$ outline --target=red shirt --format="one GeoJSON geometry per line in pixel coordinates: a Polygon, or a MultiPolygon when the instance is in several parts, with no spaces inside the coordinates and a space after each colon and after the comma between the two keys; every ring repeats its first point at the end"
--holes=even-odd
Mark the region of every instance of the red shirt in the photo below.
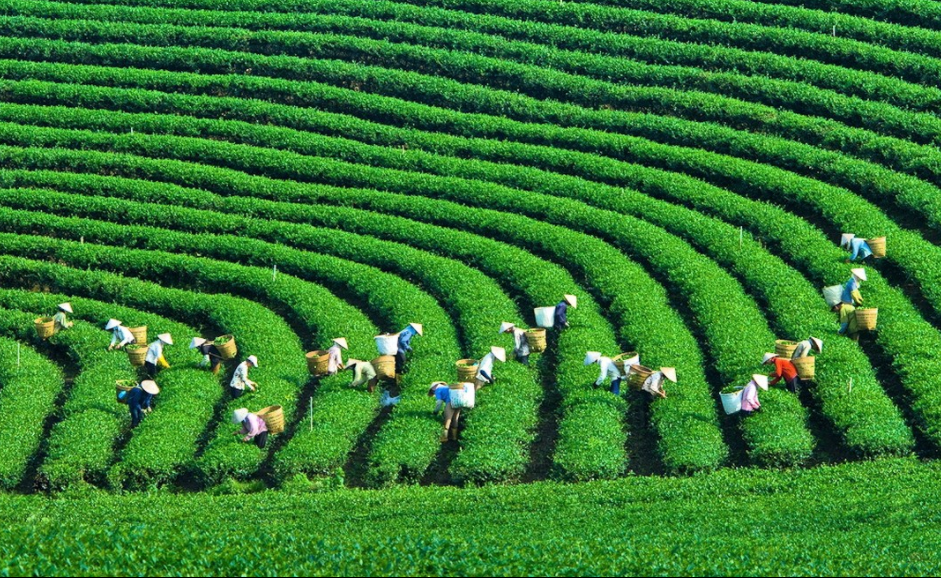
{"type": "Polygon", "coordinates": [[[791,361],[777,356],[774,360],[775,371],[774,374],[775,378],[775,382],[779,380],[783,377],[785,381],[789,381],[798,376],[796,368],[791,361]]]}

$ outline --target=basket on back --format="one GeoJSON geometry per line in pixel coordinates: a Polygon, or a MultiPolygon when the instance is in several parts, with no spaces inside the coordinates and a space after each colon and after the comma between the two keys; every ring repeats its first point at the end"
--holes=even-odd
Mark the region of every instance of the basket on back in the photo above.
{"type": "Polygon", "coordinates": [[[329,369],[329,352],[325,350],[316,350],[307,353],[306,356],[308,370],[311,375],[318,376],[327,374],[329,369]]]}
{"type": "Polygon", "coordinates": [[[264,420],[270,434],[275,435],[283,432],[285,428],[285,423],[282,405],[274,405],[259,410],[256,414],[264,420]]]}
{"type": "Polygon", "coordinates": [[[870,248],[875,258],[884,258],[886,255],[886,236],[874,238],[866,241],[870,248]]]}
{"type": "Polygon", "coordinates": [[[44,340],[47,339],[53,335],[55,331],[55,323],[52,317],[40,317],[35,320],[35,329],[39,338],[44,340]]]}
{"type": "Polygon", "coordinates": [[[455,409],[472,409],[475,404],[475,397],[476,389],[473,383],[466,382],[462,383],[449,384],[449,398],[451,406],[455,409]]]}
{"type": "Polygon", "coordinates": [[[128,328],[134,338],[135,343],[139,345],[147,345],[147,336],[148,326],[143,326],[128,328]]]}
{"type": "Polygon", "coordinates": [[[472,382],[476,379],[476,375],[478,370],[478,361],[474,359],[461,359],[456,362],[456,366],[459,382],[472,382]]]}
{"type": "Polygon", "coordinates": [[[234,335],[228,334],[216,338],[213,344],[219,352],[222,359],[227,360],[234,359],[237,355],[237,347],[234,335]]]}
{"type": "Polygon", "coordinates": [[[876,329],[877,324],[878,308],[870,308],[862,309],[856,308],[855,314],[859,330],[863,331],[864,330],[870,331],[876,329]]]}
{"type": "Polygon", "coordinates": [[[653,370],[641,365],[635,364],[630,366],[630,368],[627,379],[630,387],[636,390],[641,390],[644,382],[653,374],[653,370]]]}
{"type": "Polygon", "coordinates": [[[545,352],[547,343],[546,340],[546,329],[542,328],[531,328],[526,330],[525,335],[531,352],[536,353],[545,352]]]}
{"type": "Polygon", "coordinates": [[[395,357],[390,355],[384,355],[376,358],[371,362],[376,372],[377,378],[381,379],[390,380],[395,379],[395,357]]]}
{"type": "Polygon", "coordinates": [[[136,367],[140,367],[144,365],[146,360],[147,350],[148,349],[146,345],[133,344],[127,346],[125,349],[129,360],[132,366],[136,367]]]}
{"type": "Polygon", "coordinates": [[[815,357],[810,356],[796,358],[791,360],[797,371],[799,378],[803,380],[810,380],[815,378],[815,357]]]}
{"type": "Polygon", "coordinates": [[[554,321],[555,307],[539,307],[534,309],[534,314],[537,326],[546,329],[554,327],[554,321]]]}
{"type": "Polygon", "coordinates": [[[775,353],[780,357],[787,359],[791,359],[792,356],[798,345],[798,343],[790,340],[775,340],[775,353]]]}
{"type": "Polygon", "coordinates": [[[137,383],[132,380],[116,380],[116,402],[123,404],[127,404],[126,394],[135,387],[137,386],[137,383]]]}

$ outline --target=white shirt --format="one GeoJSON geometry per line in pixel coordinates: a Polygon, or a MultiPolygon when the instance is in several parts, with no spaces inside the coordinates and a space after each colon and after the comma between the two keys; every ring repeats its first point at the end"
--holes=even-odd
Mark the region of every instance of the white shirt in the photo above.
{"type": "Polygon", "coordinates": [[[135,339],[134,337],[128,328],[119,325],[112,330],[112,337],[110,345],[113,347],[117,343],[119,348],[123,347],[135,339]]]}
{"type": "Polygon", "coordinates": [[[600,368],[600,372],[599,377],[595,383],[596,386],[601,385],[604,381],[606,377],[610,377],[613,380],[622,378],[623,376],[620,370],[610,357],[600,357],[598,361],[600,368]]]}
{"type": "Polygon", "coordinates": [[[328,374],[335,374],[343,366],[342,357],[342,348],[337,344],[332,345],[328,350],[329,357],[328,362],[328,374]]]}
{"type": "Polygon", "coordinates": [[[481,372],[485,372],[488,376],[493,377],[493,369],[495,357],[492,353],[489,353],[480,360],[478,367],[478,378],[481,372]]]}
{"type": "Polygon", "coordinates": [[[644,382],[642,386],[643,390],[654,395],[659,395],[659,393],[662,389],[662,382],[664,378],[664,374],[660,371],[656,371],[651,374],[644,382]]]}
{"type": "Polygon", "coordinates": [[[809,356],[809,354],[812,348],[812,343],[809,339],[799,342],[792,356],[792,359],[809,356]]]}
{"type": "Polygon", "coordinates": [[[250,384],[250,380],[248,379],[249,363],[247,360],[238,365],[229,386],[234,389],[243,390],[250,384]]]}
{"type": "Polygon", "coordinates": [[[162,341],[158,340],[151,344],[148,348],[147,353],[145,358],[145,362],[149,363],[156,364],[158,359],[163,356],[163,352],[164,344],[162,341]]]}

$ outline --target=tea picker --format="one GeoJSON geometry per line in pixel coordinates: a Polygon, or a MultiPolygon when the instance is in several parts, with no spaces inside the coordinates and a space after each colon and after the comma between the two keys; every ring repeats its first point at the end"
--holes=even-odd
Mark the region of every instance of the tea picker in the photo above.
{"type": "Polygon", "coordinates": [[[749,415],[760,408],[760,403],[758,397],[758,387],[767,392],[769,384],[767,376],[755,374],[743,390],[741,396],[741,410],[745,415],[749,415]]]}
{"type": "Polygon", "coordinates": [[[470,409],[474,407],[476,387],[470,383],[458,383],[449,385],[445,382],[438,381],[432,383],[427,395],[436,399],[433,415],[437,415],[443,405],[444,411],[444,425],[439,441],[443,443],[448,442],[450,432],[450,440],[458,440],[458,428],[461,411],[466,408],[470,409]]]}
{"type": "Polygon", "coordinates": [[[107,349],[111,351],[115,349],[122,349],[129,344],[135,343],[135,339],[134,336],[128,328],[123,326],[119,320],[114,319],[110,319],[104,329],[112,331],[112,336],[111,341],[107,349]]]}
{"type": "Polygon", "coordinates": [[[153,380],[144,380],[140,385],[129,390],[123,399],[128,405],[131,417],[131,427],[136,428],[142,420],[145,413],[149,413],[152,409],[153,398],[160,393],[160,389],[153,380]]]}
{"type": "Polygon", "coordinates": [[[843,303],[854,305],[859,305],[863,303],[863,299],[859,290],[862,282],[867,280],[866,271],[862,268],[855,268],[851,270],[851,278],[844,284],[841,299],[843,303]]]}
{"type": "Polygon", "coordinates": [[[512,333],[514,340],[514,351],[517,361],[525,365],[529,364],[530,347],[525,330],[517,328],[514,324],[507,322],[503,322],[500,327],[499,334],[512,333]]]}
{"type": "Polygon", "coordinates": [[[822,340],[811,336],[807,339],[798,343],[797,346],[792,355],[792,360],[809,356],[811,351],[816,351],[817,353],[821,353],[823,344],[822,340]]]}
{"type": "Polygon", "coordinates": [[[347,350],[348,348],[347,340],[341,337],[339,338],[334,338],[332,346],[327,351],[329,356],[328,363],[328,375],[335,375],[343,365],[342,356],[342,350],[347,350]]]}
{"type": "Polygon", "coordinates": [[[774,385],[783,379],[788,390],[795,393],[799,393],[800,385],[800,381],[797,370],[793,363],[789,359],[784,359],[775,353],[765,353],[761,363],[774,366],[774,372],[768,377],[774,377],[769,385],[774,385]]]}
{"type": "Polygon", "coordinates": [[[249,379],[249,367],[258,367],[258,360],[256,356],[252,355],[237,366],[229,385],[229,391],[233,398],[236,399],[242,396],[247,388],[254,392],[257,390],[257,383],[249,379]]]}
{"type": "Polygon", "coordinates": [[[66,313],[71,314],[73,310],[69,302],[58,304],[58,312],[53,316],[54,330],[57,334],[61,330],[67,329],[72,327],[74,323],[68,321],[66,313]]]}
{"type": "Polygon", "coordinates": [[[376,371],[371,362],[352,359],[348,359],[344,370],[353,370],[353,378],[348,387],[355,388],[368,383],[367,391],[370,393],[374,392],[378,380],[376,371]]]}
{"type": "Polygon", "coordinates": [[[666,398],[667,396],[663,386],[663,382],[664,378],[674,383],[678,382],[677,380],[675,368],[663,367],[658,371],[654,372],[644,380],[641,389],[656,397],[666,398]]]}
{"type": "Polygon", "coordinates": [[[213,375],[217,375],[221,367],[223,361],[222,354],[212,341],[208,341],[200,337],[194,337],[191,342],[189,348],[195,349],[203,355],[203,359],[200,363],[200,367],[210,367],[213,375]]]}
{"type": "Polygon", "coordinates": [[[409,323],[409,325],[398,334],[397,343],[397,348],[395,354],[395,372],[397,375],[405,373],[405,365],[407,353],[412,351],[410,344],[412,338],[416,335],[423,336],[423,325],[416,323],[409,323]]]}
{"type": "Polygon", "coordinates": [[[588,366],[597,363],[600,369],[600,374],[594,385],[598,387],[602,385],[606,379],[610,378],[611,382],[610,391],[615,395],[620,395],[620,385],[624,376],[616,363],[609,357],[603,356],[598,352],[590,352],[587,352],[583,365],[588,366]]]}
{"type": "Polygon", "coordinates": [[[577,297],[574,295],[567,294],[556,306],[554,314],[554,328],[559,331],[570,326],[567,319],[567,311],[568,307],[577,308],[577,297]]]}
{"type": "Polygon", "coordinates": [[[852,234],[844,233],[841,238],[841,242],[840,247],[850,250],[851,254],[847,262],[859,260],[862,261],[873,255],[873,251],[867,241],[852,234]]]}
{"type": "Polygon", "coordinates": [[[500,347],[491,347],[490,352],[481,359],[478,365],[475,388],[479,390],[483,385],[496,383],[493,375],[493,369],[495,361],[505,362],[506,358],[504,349],[500,347]]]}
{"type": "Polygon", "coordinates": [[[147,351],[145,359],[145,371],[148,376],[152,378],[156,376],[158,369],[158,364],[161,369],[166,369],[170,367],[164,356],[164,347],[167,345],[173,345],[172,336],[168,333],[164,333],[159,335],[157,340],[150,344],[147,351]]]}
{"type": "Polygon", "coordinates": [[[251,413],[245,408],[240,408],[233,412],[232,422],[237,425],[241,424],[241,429],[236,431],[233,435],[238,436],[243,436],[241,441],[246,442],[254,441],[254,444],[260,449],[264,449],[268,440],[269,430],[266,422],[262,417],[255,413],[251,413]]]}

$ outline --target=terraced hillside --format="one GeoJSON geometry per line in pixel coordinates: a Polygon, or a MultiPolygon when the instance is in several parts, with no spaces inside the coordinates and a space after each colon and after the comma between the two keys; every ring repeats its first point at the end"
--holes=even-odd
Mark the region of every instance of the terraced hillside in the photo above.
{"type": "Polygon", "coordinates": [[[0,486],[21,491],[64,490],[86,484],[111,490],[169,487],[203,490],[224,484],[384,486],[613,479],[629,475],[683,475],[734,466],[804,467],[897,456],[935,457],[941,445],[941,198],[941,88],[941,21],[933,2],[776,2],[752,1],[346,0],[0,0],[0,424],[29,424],[4,444],[0,486]],[[458,443],[439,444],[440,425],[425,394],[429,382],[454,379],[454,361],[513,344],[496,330],[503,320],[533,326],[533,307],[555,304],[566,293],[579,297],[568,330],[550,333],[549,348],[528,367],[511,360],[497,367],[498,384],[482,390],[458,443]],[[374,357],[373,335],[423,323],[395,408],[381,407],[379,394],[349,389],[344,375],[321,379],[308,375],[303,354],[346,335],[354,358],[374,357]],[[99,328],[114,316],[177,335],[158,411],[132,432],[124,408],[113,402],[113,380],[134,376],[123,355],[103,352],[109,337],[99,328]],[[776,387],[761,395],[762,411],[745,419],[724,414],[717,394],[725,385],[746,383],[777,338],[803,339],[812,334],[825,340],[814,383],[798,396],[776,387]],[[842,336],[819,291],[850,276],[837,240],[847,230],[864,237],[888,236],[888,257],[866,262],[865,303],[879,308],[879,328],[856,343],[842,336]],[[677,367],[679,381],[656,401],[632,390],[619,397],[593,385],[597,369],[581,363],[586,351],[639,351],[645,365],[677,367]],[[230,373],[216,377],[195,367],[199,357],[180,345],[192,335],[236,334],[243,355],[258,355],[260,392],[235,403],[222,394],[230,373]],[[263,452],[234,438],[226,417],[244,405],[283,405],[289,427],[263,452]],[[31,321],[66,299],[76,308],[77,326],[44,343],[33,336],[31,321]]]}

